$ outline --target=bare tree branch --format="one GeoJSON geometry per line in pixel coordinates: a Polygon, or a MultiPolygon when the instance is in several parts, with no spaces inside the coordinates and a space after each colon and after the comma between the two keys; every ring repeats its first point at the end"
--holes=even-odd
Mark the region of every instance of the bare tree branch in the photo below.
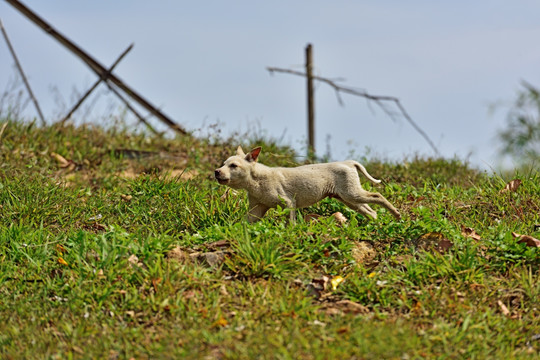
{"type": "MultiPolygon", "coordinates": [[[[325,83],[333,88],[336,94],[338,102],[342,106],[344,103],[339,93],[344,93],[365,98],[370,101],[372,101],[380,107],[392,120],[396,121],[396,113],[387,108],[385,102],[393,102],[399,110],[399,114],[405,118],[411,125],[428,143],[434,151],[436,155],[441,155],[434,143],[429,137],[410,116],[405,109],[398,98],[391,96],[372,95],[363,90],[357,89],[336,84],[334,81],[326,78],[315,75],[311,77],[315,80],[325,83]]],[[[308,76],[305,73],[294,70],[271,67],[267,67],[267,69],[272,75],[274,72],[285,73],[304,77],[308,76]]]]}

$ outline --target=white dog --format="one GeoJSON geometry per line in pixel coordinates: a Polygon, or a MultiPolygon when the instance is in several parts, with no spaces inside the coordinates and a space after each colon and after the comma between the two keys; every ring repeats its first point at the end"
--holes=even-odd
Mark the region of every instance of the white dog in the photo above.
{"type": "Polygon", "coordinates": [[[246,155],[239,145],[236,155],[225,160],[223,166],[215,170],[215,177],[220,184],[227,185],[235,189],[244,189],[248,191],[249,205],[248,222],[254,222],[260,220],[268,210],[279,205],[285,207],[293,209],[290,214],[291,220],[295,219],[294,209],[309,206],[327,197],[337,198],[353,210],[376,219],[378,214],[366,203],[379,204],[389,210],[395,218],[400,218],[399,211],[379,193],[369,192],[362,188],[357,170],[374,183],[380,183],[380,180],[374,179],[359,162],[351,160],[339,162],[305,165],[292,168],[279,167],[275,168],[256,163],[262,147],[254,148],[246,155]]]}

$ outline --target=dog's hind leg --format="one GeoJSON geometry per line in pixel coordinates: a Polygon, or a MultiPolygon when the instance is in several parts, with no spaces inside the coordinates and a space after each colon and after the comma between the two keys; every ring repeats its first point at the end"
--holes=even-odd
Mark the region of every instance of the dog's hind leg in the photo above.
{"type": "Polygon", "coordinates": [[[377,219],[377,214],[370,206],[366,204],[362,204],[359,208],[358,211],[363,214],[369,216],[370,216],[374,219],[377,219]]]}
{"type": "Polygon", "coordinates": [[[369,217],[375,220],[377,219],[377,214],[369,205],[365,204],[354,204],[349,202],[341,201],[350,208],[358,212],[367,217],[369,217]]]}
{"type": "MultiPolygon", "coordinates": [[[[344,203],[354,205],[350,207],[362,213],[364,213],[362,210],[362,205],[369,203],[377,204],[382,206],[389,210],[392,215],[398,219],[402,218],[399,211],[385,198],[381,194],[360,189],[357,194],[339,194],[342,199],[343,199],[344,203]]],[[[376,213],[375,216],[376,219],[376,213]]]]}

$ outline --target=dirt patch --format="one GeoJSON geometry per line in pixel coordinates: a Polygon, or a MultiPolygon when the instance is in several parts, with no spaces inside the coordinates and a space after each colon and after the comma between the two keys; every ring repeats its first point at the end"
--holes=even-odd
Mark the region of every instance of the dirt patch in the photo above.
{"type": "Polygon", "coordinates": [[[372,262],[378,254],[371,243],[364,241],[358,241],[354,243],[352,250],[352,256],[358,264],[368,264],[372,262]]]}

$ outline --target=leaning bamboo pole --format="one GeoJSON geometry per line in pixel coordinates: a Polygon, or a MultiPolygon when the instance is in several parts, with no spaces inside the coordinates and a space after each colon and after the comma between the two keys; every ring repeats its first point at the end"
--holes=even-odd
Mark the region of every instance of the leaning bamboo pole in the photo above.
{"type": "Polygon", "coordinates": [[[0,21],[0,29],[4,37],[9,50],[14,60],[15,64],[24,83],[28,93],[35,107],[42,124],[43,126],[47,125],[38,102],[32,91],[29,83],[20,63],[12,45],[10,41],[6,31],[1,20],[0,21]]]}
{"type": "Polygon", "coordinates": [[[90,67],[99,77],[110,81],[134,100],[175,131],[182,134],[187,134],[187,131],[164,114],[121,80],[113,74],[108,72],[106,68],[74,43],[61,34],[49,24],[18,0],[5,0],[11,5],[31,21],[58,41],[90,67]]]}

